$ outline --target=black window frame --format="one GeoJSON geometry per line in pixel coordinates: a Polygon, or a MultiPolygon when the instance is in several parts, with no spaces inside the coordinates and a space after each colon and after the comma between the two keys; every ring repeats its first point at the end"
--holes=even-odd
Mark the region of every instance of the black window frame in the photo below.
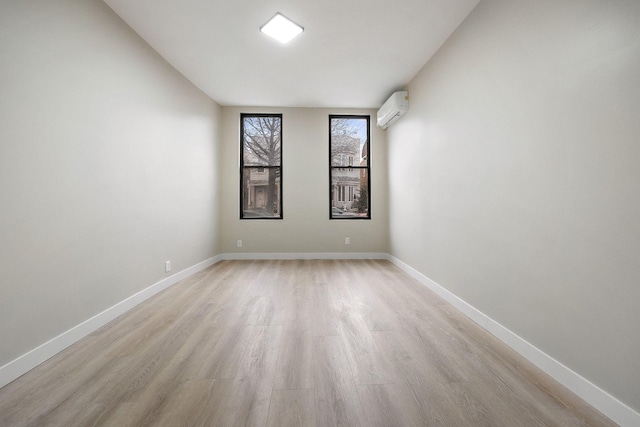
{"type": "MultiPolygon", "coordinates": [[[[329,117],[329,205],[329,220],[371,220],[371,163],[371,115],[356,115],[330,114],[329,117]],[[366,166],[358,165],[353,165],[353,159],[349,158],[350,166],[333,166],[332,123],[332,119],[366,119],[366,124],[367,138],[365,143],[366,149],[366,166]],[[367,194],[367,209],[366,216],[362,216],[356,215],[352,216],[336,217],[333,216],[334,201],[333,172],[334,169],[344,169],[365,171],[366,176],[367,194]]],[[[342,197],[342,191],[338,189],[339,197],[342,197]]],[[[351,197],[345,191],[344,198],[351,197]]]]}
{"type": "Polygon", "coordinates": [[[242,220],[284,220],[283,207],[283,117],[282,113],[240,113],[240,164],[239,219],[242,220]],[[270,117],[279,118],[280,122],[279,162],[279,166],[269,165],[254,165],[246,166],[244,161],[245,141],[245,118],[260,118],[262,117],[270,117]],[[279,170],[279,175],[278,216],[246,216],[244,206],[245,170],[262,169],[267,170],[274,169],[279,170]]]}

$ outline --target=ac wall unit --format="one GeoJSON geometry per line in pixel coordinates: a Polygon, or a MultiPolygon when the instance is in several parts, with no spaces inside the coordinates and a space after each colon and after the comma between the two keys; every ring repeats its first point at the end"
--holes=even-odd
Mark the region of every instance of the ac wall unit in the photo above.
{"type": "Polygon", "coordinates": [[[409,106],[408,101],[408,91],[398,91],[393,93],[377,112],[377,125],[383,129],[386,129],[395,122],[407,112],[409,106]]]}

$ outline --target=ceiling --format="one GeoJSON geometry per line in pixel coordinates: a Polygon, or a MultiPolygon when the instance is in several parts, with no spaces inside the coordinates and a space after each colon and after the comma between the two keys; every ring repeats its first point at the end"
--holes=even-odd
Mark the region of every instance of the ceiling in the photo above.
{"type": "Polygon", "coordinates": [[[402,89],[431,57],[475,6],[478,0],[310,0],[104,0],[122,19],[175,68],[218,103],[225,106],[318,107],[347,108],[378,108],[394,90],[402,89]],[[302,35],[284,46],[261,33],[258,28],[278,11],[306,28],[302,35]]]}

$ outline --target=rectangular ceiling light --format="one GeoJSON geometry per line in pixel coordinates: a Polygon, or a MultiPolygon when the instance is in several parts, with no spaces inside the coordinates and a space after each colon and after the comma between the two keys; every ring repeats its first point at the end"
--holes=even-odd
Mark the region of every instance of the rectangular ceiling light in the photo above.
{"type": "Polygon", "coordinates": [[[278,13],[259,29],[265,34],[266,34],[284,44],[285,44],[303,32],[305,30],[300,26],[279,13],[278,13]]]}

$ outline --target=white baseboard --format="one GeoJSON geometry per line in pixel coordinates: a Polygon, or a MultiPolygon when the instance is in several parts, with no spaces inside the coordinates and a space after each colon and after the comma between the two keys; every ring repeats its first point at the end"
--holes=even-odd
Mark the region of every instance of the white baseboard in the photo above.
{"type": "Polygon", "coordinates": [[[160,281],[137,293],[44,343],[12,361],[0,367],[0,387],[6,385],[73,344],[144,301],[181,280],[220,261],[222,257],[218,255],[190,267],[160,281]]]}
{"type": "Polygon", "coordinates": [[[301,252],[299,253],[227,253],[223,255],[223,260],[280,260],[303,259],[388,259],[389,254],[383,253],[370,253],[366,252],[362,253],[341,252],[337,253],[328,252],[316,253],[311,253],[301,252]]]}
{"type": "Polygon", "coordinates": [[[441,297],[465,315],[520,354],[553,378],[613,421],[622,426],[640,426],[640,414],[599,387],[553,358],[494,320],[412,267],[393,256],[387,254],[387,259],[441,297]]]}

